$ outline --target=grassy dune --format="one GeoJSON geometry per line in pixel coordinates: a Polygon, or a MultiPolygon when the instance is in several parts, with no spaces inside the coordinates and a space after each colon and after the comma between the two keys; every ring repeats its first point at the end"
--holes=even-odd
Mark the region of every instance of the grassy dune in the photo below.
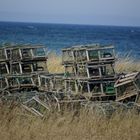
{"type": "MultiPolygon", "coordinates": [[[[115,114],[109,119],[100,116],[96,116],[93,112],[92,114],[88,113],[88,114],[83,110],[81,110],[79,115],[75,115],[75,112],[66,110],[63,114],[56,112],[50,113],[46,115],[46,118],[42,119],[31,116],[26,116],[20,112],[19,108],[12,106],[10,108],[0,105],[0,140],[133,140],[140,140],[140,116],[136,115],[133,113],[128,113],[123,115],[115,114]]],[[[140,63],[136,63],[131,60],[127,59],[117,61],[115,68],[116,72],[130,71],[128,72],[135,71],[140,71],[140,63]]],[[[61,56],[58,56],[54,53],[49,55],[48,68],[50,72],[55,73],[63,72],[64,70],[61,64],[61,56]]]]}

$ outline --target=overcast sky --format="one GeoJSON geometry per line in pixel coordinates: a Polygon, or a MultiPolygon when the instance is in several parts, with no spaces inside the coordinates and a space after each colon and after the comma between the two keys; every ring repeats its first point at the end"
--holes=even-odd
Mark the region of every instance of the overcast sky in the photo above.
{"type": "Polygon", "coordinates": [[[140,0],[0,0],[0,21],[13,21],[34,22],[56,23],[58,23],[89,24],[98,25],[124,25],[129,26],[127,25],[136,26],[140,26],[140,0]]]}

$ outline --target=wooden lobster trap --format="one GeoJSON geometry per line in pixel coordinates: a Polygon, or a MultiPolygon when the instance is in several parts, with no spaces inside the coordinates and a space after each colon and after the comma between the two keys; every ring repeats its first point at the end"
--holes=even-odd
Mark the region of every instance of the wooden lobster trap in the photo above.
{"type": "Polygon", "coordinates": [[[102,46],[98,45],[94,47],[92,46],[88,46],[86,50],[87,52],[87,61],[91,61],[89,62],[96,61],[107,61],[111,60],[109,61],[114,61],[115,57],[114,45],[113,47],[112,45],[106,46],[102,46]]]}
{"type": "Polygon", "coordinates": [[[75,63],[84,62],[82,63],[86,62],[90,62],[103,61],[114,61],[115,59],[115,55],[114,46],[111,45],[107,46],[102,46],[98,44],[93,44],[91,45],[87,45],[75,46],[70,48],[62,49],[62,62],[63,64],[72,63],[77,62],[75,63]]]}
{"type": "Polygon", "coordinates": [[[79,87],[81,88],[79,88],[81,93],[85,94],[88,93],[93,96],[100,95],[104,96],[113,95],[115,94],[114,83],[113,79],[112,81],[108,80],[110,81],[106,80],[101,81],[99,80],[90,80],[86,81],[80,80],[79,83],[80,81],[79,87]]]}
{"type": "Polygon", "coordinates": [[[50,93],[63,93],[64,91],[64,78],[63,80],[64,74],[40,74],[38,75],[39,81],[39,86],[38,86],[40,91],[42,91],[50,93]]]}
{"type": "Polygon", "coordinates": [[[65,77],[77,77],[79,79],[86,79],[84,78],[91,79],[97,79],[102,78],[106,79],[115,78],[115,76],[114,63],[110,63],[96,64],[97,65],[90,63],[83,64],[81,63],[77,63],[79,64],[71,65],[64,65],[65,69],[65,77]]]}
{"type": "Polygon", "coordinates": [[[16,46],[12,48],[11,53],[11,59],[12,61],[16,61],[23,60],[21,61],[36,60],[46,60],[47,58],[47,56],[46,47],[40,46],[32,46],[28,45],[30,46],[26,45],[28,46],[16,46]]]}
{"type": "Polygon", "coordinates": [[[32,73],[33,72],[33,68],[32,64],[28,63],[17,62],[13,62],[11,65],[11,73],[14,74],[19,74],[28,73],[32,73]]]}
{"type": "Polygon", "coordinates": [[[81,64],[77,64],[77,76],[83,78],[87,78],[85,77],[92,79],[94,79],[105,78],[103,79],[108,78],[114,78],[112,77],[116,78],[115,77],[114,65],[111,63],[98,64],[96,65],[86,63],[88,64],[85,65],[81,64]]]}
{"type": "Polygon", "coordinates": [[[133,102],[140,103],[140,97],[139,99],[140,89],[140,73],[138,72],[134,72],[136,73],[127,74],[123,75],[117,80],[115,84],[116,94],[116,101],[129,102],[133,102]]]}
{"type": "Polygon", "coordinates": [[[13,91],[14,89],[14,91],[17,90],[17,91],[20,90],[31,90],[36,88],[36,86],[33,79],[32,75],[11,75],[6,77],[8,82],[8,85],[9,89],[13,91]]]}
{"type": "Polygon", "coordinates": [[[115,84],[114,80],[110,81],[106,80],[102,81],[81,79],[82,80],[74,79],[65,79],[65,93],[71,95],[82,95],[86,97],[93,97],[91,98],[98,97],[103,97],[112,96],[114,97],[115,95],[114,82],[115,84]]]}
{"type": "Polygon", "coordinates": [[[24,62],[18,61],[20,62],[12,62],[11,66],[11,70],[10,68],[12,74],[26,74],[31,73],[42,72],[46,72],[47,74],[48,71],[47,66],[45,61],[32,61],[24,62]]]}
{"type": "Polygon", "coordinates": [[[50,111],[49,105],[46,103],[42,101],[36,96],[34,97],[33,97],[30,99],[24,102],[23,101],[22,107],[27,111],[35,115],[40,117],[44,117],[45,114],[49,111],[50,111]]]}

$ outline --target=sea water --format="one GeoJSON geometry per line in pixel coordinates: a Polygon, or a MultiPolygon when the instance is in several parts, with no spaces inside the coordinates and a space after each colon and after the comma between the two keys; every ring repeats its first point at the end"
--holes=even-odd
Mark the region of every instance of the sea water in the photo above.
{"type": "Polygon", "coordinates": [[[128,54],[129,54],[129,56],[137,59],[138,61],[140,58],[140,27],[127,27],[107,26],[103,26],[81,25],[77,25],[59,24],[55,24],[33,23],[28,23],[8,22],[0,22],[0,44],[4,43],[8,43],[29,44],[41,44],[47,46],[49,50],[56,50],[56,52],[61,52],[61,49],[66,47],[70,47],[74,45],[89,44],[95,43],[99,43],[103,45],[109,44],[113,44],[115,47],[116,51],[119,55],[120,56],[124,56],[128,54]]]}

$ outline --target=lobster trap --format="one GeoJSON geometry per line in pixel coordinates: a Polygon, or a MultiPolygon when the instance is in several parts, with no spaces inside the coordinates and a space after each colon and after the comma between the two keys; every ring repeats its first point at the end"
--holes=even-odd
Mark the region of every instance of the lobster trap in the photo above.
{"type": "Polygon", "coordinates": [[[136,73],[127,74],[123,75],[117,80],[115,84],[116,94],[116,101],[128,102],[129,101],[133,102],[140,103],[140,97],[139,99],[140,89],[140,73],[138,72],[134,72],[136,73]]]}
{"type": "Polygon", "coordinates": [[[47,64],[46,66],[46,61],[41,62],[43,61],[30,61],[28,62],[13,62],[11,65],[11,73],[14,74],[26,74],[38,72],[44,72],[48,73],[47,64]]]}
{"type": "Polygon", "coordinates": [[[44,117],[45,114],[49,111],[50,111],[50,109],[48,105],[44,102],[43,102],[36,96],[34,97],[33,97],[25,102],[23,102],[22,107],[27,111],[34,114],[35,115],[40,117],[44,117]]]}
{"type": "Polygon", "coordinates": [[[81,64],[77,64],[77,76],[83,78],[87,78],[85,77],[94,79],[98,78],[96,79],[103,78],[111,78],[115,77],[114,65],[111,63],[112,64],[108,64],[104,63],[106,64],[96,64],[98,65],[88,64],[85,65],[81,64]]]}
{"type": "Polygon", "coordinates": [[[6,78],[8,83],[8,87],[10,91],[14,91],[27,90],[31,90],[35,88],[36,88],[36,86],[32,77],[32,74],[31,76],[27,75],[10,75],[12,76],[7,76],[6,78]]]}
{"type": "Polygon", "coordinates": [[[18,46],[12,48],[11,53],[11,59],[12,61],[16,61],[23,60],[21,61],[34,60],[46,60],[47,56],[46,51],[46,47],[40,46],[34,46],[26,45],[28,46],[24,46],[20,47],[18,46]]]}
{"type": "Polygon", "coordinates": [[[102,46],[98,44],[94,44],[90,45],[86,45],[76,46],[70,48],[62,49],[62,63],[64,64],[68,63],[72,63],[77,62],[75,63],[82,62],[89,62],[96,61],[94,62],[99,61],[109,61],[109,60],[111,61],[115,59],[115,54],[114,47],[110,45],[111,46],[102,46]]]}

